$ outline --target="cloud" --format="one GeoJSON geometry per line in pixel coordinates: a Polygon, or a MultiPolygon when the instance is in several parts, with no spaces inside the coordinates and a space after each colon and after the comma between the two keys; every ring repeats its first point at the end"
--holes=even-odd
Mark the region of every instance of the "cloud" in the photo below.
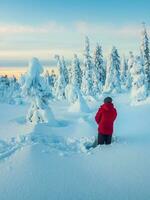
{"type": "Polygon", "coordinates": [[[42,24],[37,26],[31,25],[12,24],[7,24],[1,23],[0,26],[0,34],[5,34],[3,35],[8,34],[6,35],[15,34],[25,34],[42,33],[48,33],[52,32],[55,33],[59,33],[57,32],[61,33],[66,31],[66,28],[64,26],[53,21],[50,22],[46,24],[42,24]]]}
{"type": "MultiPolygon", "coordinates": [[[[49,35],[56,34],[61,34],[65,36],[66,34],[70,34],[75,35],[75,34],[88,35],[96,35],[100,37],[114,37],[131,38],[136,37],[140,35],[141,31],[140,31],[142,26],[134,24],[132,25],[127,25],[117,26],[110,23],[110,24],[101,24],[90,23],[83,21],[78,21],[71,24],[67,26],[54,21],[51,21],[45,24],[39,24],[38,26],[32,25],[12,24],[7,24],[1,23],[0,26],[0,34],[6,36],[6,37],[13,34],[15,35],[20,34],[47,34],[51,34],[49,35]]],[[[148,27],[147,29],[149,33],[150,32],[150,28],[148,27]]]]}
{"type": "MultiPolygon", "coordinates": [[[[134,24],[132,25],[128,25],[116,26],[112,24],[105,24],[107,25],[99,24],[89,23],[82,21],[78,21],[80,22],[76,22],[75,25],[77,31],[82,34],[91,34],[108,37],[110,36],[117,37],[128,38],[140,36],[141,32],[141,27],[139,23],[139,26],[134,24]]],[[[150,32],[150,28],[147,28],[148,32],[150,32]]]]}

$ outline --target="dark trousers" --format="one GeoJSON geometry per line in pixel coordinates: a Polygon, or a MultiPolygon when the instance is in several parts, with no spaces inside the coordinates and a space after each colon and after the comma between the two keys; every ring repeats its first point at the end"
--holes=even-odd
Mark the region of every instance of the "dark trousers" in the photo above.
{"type": "Polygon", "coordinates": [[[106,135],[99,133],[98,134],[98,144],[103,145],[101,144],[106,144],[107,145],[111,144],[112,135],[106,135]]]}

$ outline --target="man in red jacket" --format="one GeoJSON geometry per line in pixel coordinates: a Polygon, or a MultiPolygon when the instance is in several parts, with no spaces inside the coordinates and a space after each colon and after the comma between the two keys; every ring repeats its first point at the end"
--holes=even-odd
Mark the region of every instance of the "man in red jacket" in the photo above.
{"type": "Polygon", "coordinates": [[[108,145],[109,144],[111,144],[111,142],[113,131],[113,124],[117,116],[117,112],[112,102],[112,98],[110,97],[106,97],[104,100],[104,104],[101,106],[96,114],[95,119],[98,125],[98,144],[104,144],[104,143],[108,145]]]}

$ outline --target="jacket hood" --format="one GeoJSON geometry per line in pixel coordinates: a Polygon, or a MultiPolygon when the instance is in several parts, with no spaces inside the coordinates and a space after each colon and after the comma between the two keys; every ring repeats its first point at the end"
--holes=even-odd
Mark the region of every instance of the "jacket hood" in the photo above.
{"type": "Polygon", "coordinates": [[[100,107],[103,109],[108,111],[114,109],[114,107],[113,103],[105,103],[100,107]]]}

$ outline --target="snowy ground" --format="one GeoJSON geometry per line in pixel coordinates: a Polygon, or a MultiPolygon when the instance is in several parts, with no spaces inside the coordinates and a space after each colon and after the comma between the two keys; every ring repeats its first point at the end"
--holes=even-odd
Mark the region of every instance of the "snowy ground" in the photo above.
{"type": "Polygon", "coordinates": [[[58,121],[58,125],[54,127],[50,127],[45,124],[41,124],[35,127],[30,124],[25,124],[25,116],[28,106],[17,106],[4,104],[0,104],[0,200],[79,200],[113,200],[150,200],[150,181],[149,177],[150,161],[150,133],[149,128],[150,120],[149,116],[150,110],[149,104],[137,106],[130,106],[128,96],[122,95],[114,100],[118,113],[118,117],[115,126],[114,141],[112,145],[108,146],[99,146],[94,149],[87,149],[91,144],[97,132],[97,128],[94,119],[95,112],[101,102],[90,105],[91,109],[90,113],[84,114],[72,113],[68,112],[68,105],[65,103],[55,102],[51,103],[53,111],[58,121]]]}

